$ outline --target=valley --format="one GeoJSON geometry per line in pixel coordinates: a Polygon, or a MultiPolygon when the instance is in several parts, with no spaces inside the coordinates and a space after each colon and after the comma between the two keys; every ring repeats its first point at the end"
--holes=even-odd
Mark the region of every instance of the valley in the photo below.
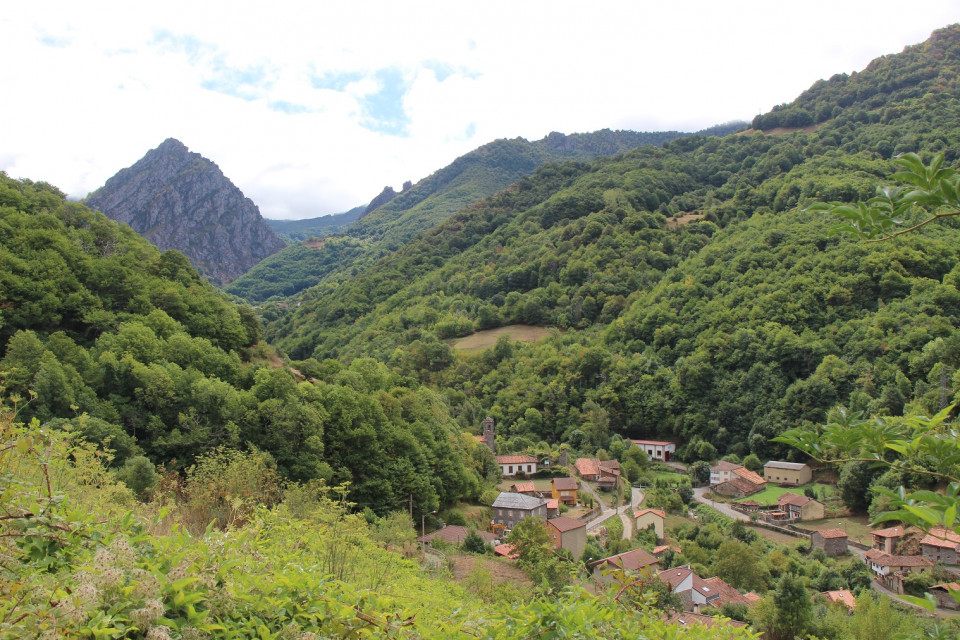
{"type": "Polygon", "coordinates": [[[952,25],[853,74],[839,73],[753,120],[695,133],[614,131],[496,140],[335,220],[274,226],[286,246],[217,166],[170,138],[80,204],[49,183],[0,175],[0,591],[0,637],[192,638],[223,637],[561,637],[818,638],[957,637],[953,615],[960,549],[956,517],[960,472],[955,407],[960,398],[960,26],[952,25]]]}

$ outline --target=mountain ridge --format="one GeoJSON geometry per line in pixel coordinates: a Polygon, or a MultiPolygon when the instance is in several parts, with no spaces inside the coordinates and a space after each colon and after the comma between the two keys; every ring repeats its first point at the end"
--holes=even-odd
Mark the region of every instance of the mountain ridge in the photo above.
{"type": "Polygon", "coordinates": [[[121,170],[83,201],[88,206],[101,211],[110,218],[127,224],[162,250],[175,249],[183,252],[202,274],[218,284],[225,284],[246,272],[257,262],[283,248],[284,244],[264,221],[256,205],[225,176],[214,162],[190,150],[179,140],[168,138],[131,166],[121,170]]]}

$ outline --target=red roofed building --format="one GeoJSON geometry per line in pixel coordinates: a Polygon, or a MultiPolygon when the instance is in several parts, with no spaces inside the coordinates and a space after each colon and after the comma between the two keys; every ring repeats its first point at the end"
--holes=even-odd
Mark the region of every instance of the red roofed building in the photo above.
{"type": "Polygon", "coordinates": [[[568,505],[576,505],[578,500],[577,492],[579,488],[578,482],[575,478],[567,477],[555,477],[551,479],[551,489],[552,497],[568,505]]]}
{"type": "Polygon", "coordinates": [[[630,442],[639,447],[648,455],[648,460],[656,460],[669,461],[675,453],[676,447],[676,443],[667,441],[645,440],[632,439],[630,442]]]}
{"type": "Polygon", "coordinates": [[[811,535],[811,549],[822,549],[826,555],[831,557],[844,554],[848,552],[848,536],[845,531],[838,529],[826,529],[828,530],[814,531],[811,535]]]}
{"type": "Polygon", "coordinates": [[[950,565],[957,565],[960,554],[960,534],[941,528],[933,528],[921,539],[921,553],[923,557],[934,562],[950,565]]]}
{"type": "Polygon", "coordinates": [[[599,481],[603,476],[614,478],[620,475],[620,466],[618,461],[614,460],[602,461],[596,458],[579,458],[575,463],[575,469],[582,479],[589,481],[599,481]]]}
{"type": "Polygon", "coordinates": [[[730,497],[739,498],[756,493],[760,491],[760,487],[738,476],[734,475],[731,479],[711,485],[711,490],[718,494],[730,497]]]}
{"type": "Polygon", "coordinates": [[[524,482],[516,482],[511,487],[511,491],[515,493],[519,493],[536,497],[540,497],[533,481],[526,481],[524,482]]]}
{"type": "Polygon", "coordinates": [[[514,545],[505,543],[497,546],[493,549],[495,554],[512,560],[516,560],[519,556],[519,553],[516,552],[514,545]]]}
{"type": "Polygon", "coordinates": [[[873,540],[873,548],[881,550],[888,554],[893,554],[900,539],[904,534],[904,528],[901,526],[894,527],[878,530],[872,532],[873,540]]]}
{"type": "Polygon", "coordinates": [[[940,584],[930,588],[929,591],[936,599],[939,607],[947,609],[956,609],[960,608],[960,604],[951,592],[955,592],[960,597],[960,584],[953,582],[949,583],[940,584]]]}
{"type": "Polygon", "coordinates": [[[657,509],[643,509],[635,512],[634,515],[636,531],[647,530],[652,524],[658,541],[664,539],[664,524],[666,516],[664,511],[657,509]]]}
{"type": "Polygon", "coordinates": [[[658,559],[642,549],[636,549],[624,553],[597,560],[590,561],[587,566],[593,570],[594,576],[601,580],[608,581],[612,579],[608,576],[604,576],[602,572],[612,569],[620,570],[625,572],[636,573],[646,570],[653,572],[658,570],[658,559]]]}
{"type": "Polygon", "coordinates": [[[496,457],[497,462],[501,469],[503,477],[511,477],[518,474],[524,474],[531,475],[537,472],[537,460],[535,457],[523,455],[505,455],[496,457]]]}
{"type": "Polygon", "coordinates": [[[733,470],[733,474],[742,478],[762,489],[765,487],[766,481],[758,474],[744,467],[740,467],[733,470]]]}
{"type": "Polygon", "coordinates": [[[781,495],[778,500],[778,505],[780,509],[786,512],[789,520],[816,520],[823,519],[825,515],[824,505],[818,501],[808,497],[790,492],[781,495]]]}
{"type": "Polygon", "coordinates": [[[850,590],[842,589],[844,590],[829,591],[823,592],[824,597],[830,602],[838,602],[844,604],[852,612],[855,608],[855,598],[850,590]]]}
{"type": "Polygon", "coordinates": [[[720,595],[717,599],[711,602],[711,606],[721,608],[727,604],[741,604],[750,607],[754,602],[747,598],[734,587],[730,585],[718,577],[704,579],[704,583],[720,595]]]}
{"type": "Polygon", "coordinates": [[[568,549],[576,560],[582,556],[586,541],[586,523],[575,519],[562,516],[545,521],[545,525],[550,533],[555,548],[568,549]]]}
{"type": "Polygon", "coordinates": [[[661,580],[669,584],[673,593],[678,594],[683,601],[685,610],[699,611],[700,606],[712,605],[720,596],[719,592],[694,573],[687,565],[659,572],[658,576],[661,580]]]}

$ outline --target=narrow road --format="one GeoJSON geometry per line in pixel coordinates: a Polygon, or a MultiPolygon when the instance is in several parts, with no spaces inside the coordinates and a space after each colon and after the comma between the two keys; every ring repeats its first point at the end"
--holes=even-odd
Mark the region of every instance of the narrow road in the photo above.
{"type": "Polygon", "coordinates": [[[696,501],[709,506],[730,517],[738,520],[749,521],[749,516],[733,509],[725,503],[717,502],[707,499],[703,496],[710,487],[698,487],[693,490],[694,498],[696,501]]]}
{"type": "Polygon", "coordinates": [[[623,524],[623,539],[630,539],[632,535],[632,516],[633,510],[643,499],[644,495],[642,491],[636,488],[632,488],[631,503],[629,506],[624,505],[617,509],[603,506],[603,502],[593,487],[586,482],[580,481],[580,490],[589,493],[594,499],[598,505],[601,505],[601,514],[588,521],[586,527],[588,532],[594,529],[611,517],[618,514],[623,524]]]}

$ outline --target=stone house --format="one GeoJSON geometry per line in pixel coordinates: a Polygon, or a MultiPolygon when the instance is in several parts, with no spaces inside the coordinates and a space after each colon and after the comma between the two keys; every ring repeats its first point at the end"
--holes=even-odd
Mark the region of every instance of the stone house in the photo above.
{"type": "Polygon", "coordinates": [[[712,484],[710,488],[715,493],[726,496],[736,498],[741,498],[758,492],[761,488],[744,479],[734,475],[731,479],[712,484]]]}
{"type": "Polygon", "coordinates": [[[941,528],[932,528],[921,540],[921,555],[931,561],[954,566],[960,563],[960,534],[941,528]]]}
{"type": "Polygon", "coordinates": [[[904,529],[901,525],[889,528],[878,530],[872,532],[873,542],[872,548],[882,551],[887,554],[891,555],[895,552],[898,542],[904,535],[904,529]]]}
{"type": "Polygon", "coordinates": [[[504,478],[522,474],[531,475],[536,473],[538,462],[535,457],[524,455],[505,455],[496,457],[497,464],[500,466],[502,475],[504,478]]]}
{"type": "Polygon", "coordinates": [[[818,501],[808,497],[793,493],[788,492],[781,495],[778,501],[778,505],[781,510],[786,512],[789,520],[819,520],[825,517],[824,505],[818,501]]]}
{"type": "Polygon", "coordinates": [[[620,476],[620,466],[618,460],[612,460],[602,461],[596,458],[579,458],[575,463],[574,467],[582,479],[588,481],[600,481],[602,477],[614,478],[620,476]]]}
{"type": "Polygon", "coordinates": [[[773,461],[769,461],[764,466],[764,477],[767,482],[773,482],[782,485],[787,485],[798,486],[812,481],[812,470],[809,465],[802,463],[797,463],[773,461]]]}
{"type": "Polygon", "coordinates": [[[582,555],[586,542],[586,523],[575,519],[562,516],[545,521],[546,525],[553,541],[554,547],[569,550],[575,560],[579,560],[582,555]]]}
{"type": "Polygon", "coordinates": [[[822,549],[826,555],[831,557],[844,554],[848,552],[848,537],[845,531],[838,529],[829,529],[820,531],[814,531],[811,536],[811,549],[822,549]]]}
{"type": "Polygon", "coordinates": [[[547,501],[541,498],[508,492],[501,492],[493,504],[493,523],[511,529],[521,520],[531,517],[538,517],[546,519],[547,511],[547,501]]]}
{"type": "Polygon", "coordinates": [[[956,609],[960,608],[960,603],[951,595],[951,591],[957,592],[960,596],[960,584],[955,582],[936,585],[930,588],[929,592],[936,598],[938,607],[946,609],[956,609]]]}

